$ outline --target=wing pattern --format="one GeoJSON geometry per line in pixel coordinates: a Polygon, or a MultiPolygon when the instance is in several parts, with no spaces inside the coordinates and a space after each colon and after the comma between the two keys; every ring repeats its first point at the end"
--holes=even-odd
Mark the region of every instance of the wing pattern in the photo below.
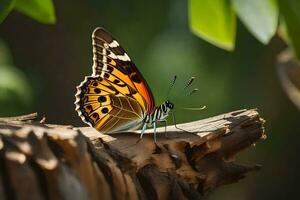
{"type": "Polygon", "coordinates": [[[76,109],[78,113],[82,120],[91,126],[102,132],[108,133],[112,133],[120,131],[124,131],[137,128],[141,123],[143,119],[145,114],[142,108],[137,99],[142,98],[139,94],[123,82],[121,80],[117,84],[109,80],[104,79],[99,76],[95,77],[91,76],[86,78],[77,88],[78,91],[76,95],[76,109]]]}

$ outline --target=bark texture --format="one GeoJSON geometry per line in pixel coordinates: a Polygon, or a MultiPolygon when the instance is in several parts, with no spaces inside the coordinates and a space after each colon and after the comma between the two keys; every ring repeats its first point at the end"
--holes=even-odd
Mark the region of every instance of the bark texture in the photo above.
{"type": "Polygon", "coordinates": [[[0,118],[0,199],[127,199],[204,199],[207,194],[222,185],[236,182],[245,176],[247,172],[260,169],[259,165],[247,166],[234,163],[234,158],[237,153],[266,137],[263,126],[264,121],[260,117],[258,112],[254,109],[231,112],[206,119],[178,125],[182,129],[193,132],[193,134],[181,131],[172,126],[167,126],[167,138],[163,128],[158,129],[158,143],[153,142],[152,130],[148,130],[143,139],[138,141],[139,136],[137,132],[108,135],[101,134],[92,128],[45,124],[45,119],[37,121],[37,114],[8,118],[0,118]]]}

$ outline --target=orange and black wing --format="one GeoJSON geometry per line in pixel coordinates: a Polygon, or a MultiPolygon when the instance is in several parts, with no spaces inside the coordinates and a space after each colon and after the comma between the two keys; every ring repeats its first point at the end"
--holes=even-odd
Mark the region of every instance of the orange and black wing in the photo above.
{"type": "Polygon", "coordinates": [[[142,124],[145,114],[145,112],[139,103],[142,97],[134,90],[120,79],[105,79],[99,76],[89,76],[77,87],[76,102],[76,110],[83,121],[91,126],[104,133],[113,133],[137,129],[142,124]]]}
{"type": "Polygon", "coordinates": [[[93,46],[93,75],[99,75],[102,77],[106,78],[111,75],[113,75],[123,81],[129,86],[133,88],[143,97],[144,101],[140,103],[144,109],[146,109],[148,113],[152,112],[154,108],[154,99],[151,91],[148,85],[143,77],[135,65],[125,51],[113,37],[105,29],[101,28],[96,28],[92,34],[93,46]]]}

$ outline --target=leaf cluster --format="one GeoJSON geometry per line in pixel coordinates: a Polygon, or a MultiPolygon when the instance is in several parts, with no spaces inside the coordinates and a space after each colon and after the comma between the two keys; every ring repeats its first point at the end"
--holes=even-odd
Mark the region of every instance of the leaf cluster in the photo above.
{"type": "Polygon", "coordinates": [[[257,40],[264,44],[268,44],[272,37],[279,31],[279,36],[283,38],[290,46],[292,46],[298,58],[300,58],[300,15],[299,11],[300,7],[300,1],[296,0],[208,0],[189,0],[189,22],[192,32],[207,41],[221,48],[228,50],[233,50],[235,46],[237,23],[237,17],[241,22],[257,40]]]}

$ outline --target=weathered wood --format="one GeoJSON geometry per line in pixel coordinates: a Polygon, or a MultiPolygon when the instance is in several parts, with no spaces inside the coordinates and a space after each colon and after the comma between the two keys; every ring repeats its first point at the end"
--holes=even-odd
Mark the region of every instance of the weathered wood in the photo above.
{"type": "Polygon", "coordinates": [[[143,139],[138,142],[138,132],[109,135],[105,135],[98,132],[93,128],[85,127],[78,128],[70,126],[51,125],[31,121],[36,117],[6,118],[0,118],[0,199],[202,199],[205,195],[221,185],[235,182],[244,177],[247,172],[259,169],[258,165],[248,166],[236,164],[233,159],[237,153],[266,137],[263,126],[263,121],[255,109],[237,111],[198,121],[177,125],[183,129],[193,132],[193,134],[181,131],[172,126],[167,127],[168,137],[164,133],[164,128],[158,128],[158,143],[153,143],[152,130],[148,130],[143,139]]]}

